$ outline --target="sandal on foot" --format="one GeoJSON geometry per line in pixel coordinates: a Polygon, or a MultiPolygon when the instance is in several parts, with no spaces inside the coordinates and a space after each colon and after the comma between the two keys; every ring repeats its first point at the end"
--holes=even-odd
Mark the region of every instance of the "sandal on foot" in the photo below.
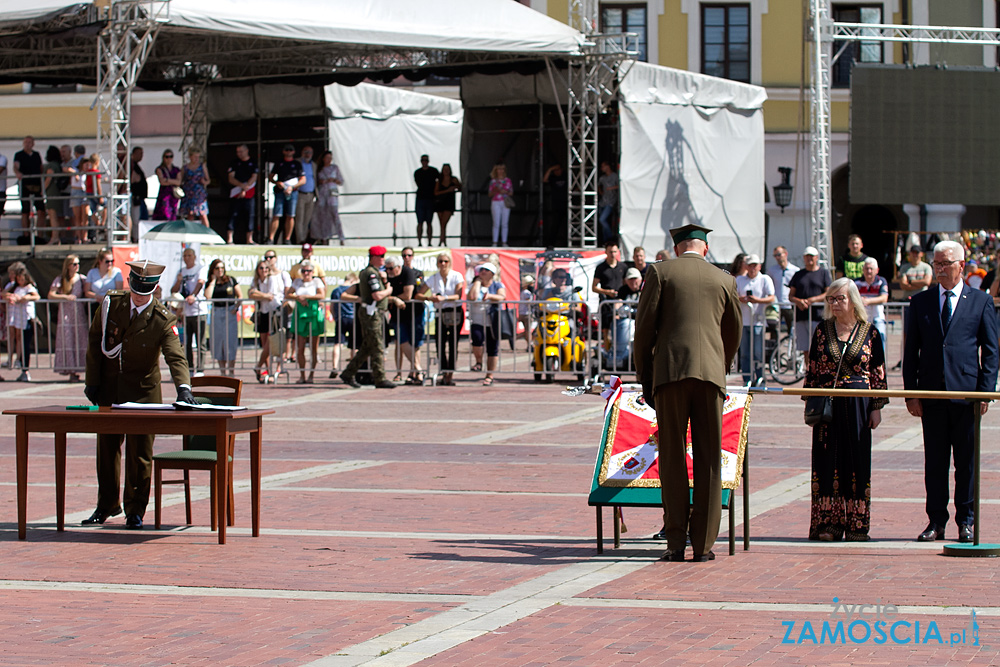
{"type": "Polygon", "coordinates": [[[471,369],[472,372],[481,372],[482,370],[482,363],[476,363],[471,369]]]}
{"type": "Polygon", "coordinates": [[[392,382],[396,382],[397,383],[402,381],[402,373],[398,373],[392,378],[392,382]]]}
{"type": "Polygon", "coordinates": [[[416,386],[420,386],[424,385],[426,379],[426,375],[424,371],[420,371],[415,374],[412,384],[416,386]]]}
{"type": "Polygon", "coordinates": [[[483,380],[482,385],[485,386],[492,386],[494,383],[494,379],[492,376],[488,376],[483,380]]]}

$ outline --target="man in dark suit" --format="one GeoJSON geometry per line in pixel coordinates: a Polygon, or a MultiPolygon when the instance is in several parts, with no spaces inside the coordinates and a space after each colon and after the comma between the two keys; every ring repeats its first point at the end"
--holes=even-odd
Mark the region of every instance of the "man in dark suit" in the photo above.
{"type": "Polygon", "coordinates": [[[664,529],[669,547],[661,559],[683,562],[686,539],[689,531],[696,563],[715,559],[711,549],[718,535],[721,516],[721,429],[726,373],[738,349],[742,332],[741,306],[733,277],[706,261],[708,228],[690,224],[671,231],[678,259],[654,264],[647,271],[636,314],[634,357],[645,400],[654,405],[657,412],[661,492],[664,509],[664,529]],[[693,508],[691,508],[686,456],[686,431],[690,419],[694,470],[693,508]]]}
{"type": "MultiPolygon", "coordinates": [[[[998,325],[993,301],[987,294],[963,285],[964,247],[957,243],[945,240],[935,246],[933,267],[939,286],[912,296],[908,310],[903,365],[904,388],[908,390],[994,391],[998,372],[998,325]]],[[[916,540],[929,541],[944,539],[948,517],[948,472],[953,451],[955,470],[955,510],[960,542],[972,542],[974,520],[973,491],[974,404],[960,400],[930,400],[908,399],[905,404],[910,414],[921,418],[924,437],[926,507],[929,524],[916,540]]],[[[982,402],[980,410],[985,415],[988,403],[982,402]]]]}
{"type": "MultiPolygon", "coordinates": [[[[189,370],[178,334],[175,316],[152,295],[165,266],[144,260],[127,263],[130,268],[129,291],[109,291],[97,311],[90,328],[86,363],[85,394],[95,405],[106,406],[122,402],[161,403],[159,359],[161,351],[176,386],[178,401],[195,402],[190,389],[189,370]]],[[[149,495],[152,466],[153,435],[127,435],[125,482],[123,500],[127,529],[141,529],[149,495]]],[[[122,434],[99,434],[97,438],[98,501],[96,510],[82,525],[102,524],[110,517],[120,514],[119,494],[122,434]]]]}

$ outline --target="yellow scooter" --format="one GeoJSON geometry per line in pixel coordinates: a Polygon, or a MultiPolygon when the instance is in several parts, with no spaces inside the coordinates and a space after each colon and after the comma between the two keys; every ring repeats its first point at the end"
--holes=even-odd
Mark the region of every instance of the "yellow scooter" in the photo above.
{"type": "Polygon", "coordinates": [[[555,371],[576,371],[577,381],[584,381],[585,343],[578,335],[574,337],[570,323],[572,303],[556,298],[551,298],[538,303],[539,319],[533,335],[534,351],[533,367],[535,382],[541,382],[543,373],[545,373],[545,382],[553,383],[555,371]]]}

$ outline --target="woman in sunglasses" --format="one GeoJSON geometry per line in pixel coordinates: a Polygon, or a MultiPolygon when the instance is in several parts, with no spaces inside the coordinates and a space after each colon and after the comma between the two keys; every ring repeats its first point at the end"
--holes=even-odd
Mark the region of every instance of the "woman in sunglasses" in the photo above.
{"type": "Polygon", "coordinates": [[[181,184],[180,168],[174,165],[174,154],[172,150],[168,149],[163,152],[161,163],[155,171],[160,187],[152,218],[156,220],[176,220],[180,199],[177,194],[181,184]]]}
{"type": "Polygon", "coordinates": [[[462,274],[452,269],[451,253],[443,252],[437,255],[438,272],[427,278],[417,298],[435,303],[438,323],[436,333],[438,356],[442,376],[437,385],[454,386],[453,375],[457,350],[458,336],[464,322],[464,313],[461,302],[466,286],[462,274]]]}
{"type": "Polygon", "coordinates": [[[325,310],[320,302],[326,295],[325,283],[315,275],[315,268],[312,262],[305,260],[299,266],[300,277],[295,278],[285,294],[295,307],[297,358],[300,371],[300,377],[296,384],[311,384],[314,379],[314,370],[317,364],[319,338],[325,331],[325,310]],[[308,342],[311,352],[311,361],[310,372],[306,374],[305,348],[308,342]]]}
{"type": "Polygon", "coordinates": [[[101,301],[109,290],[122,290],[124,286],[122,271],[116,267],[113,253],[110,249],[104,248],[98,254],[92,267],[86,275],[84,283],[84,295],[88,298],[101,301]]]}

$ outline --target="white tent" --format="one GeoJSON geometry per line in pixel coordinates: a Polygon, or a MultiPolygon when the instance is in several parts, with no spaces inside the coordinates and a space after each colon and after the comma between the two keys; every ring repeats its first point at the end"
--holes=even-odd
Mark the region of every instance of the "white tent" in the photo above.
{"type": "MultiPolygon", "coordinates": [[[[391,239],[393,232],[393,213],[375,213],[379,211],[413,210],[415,186],[412,173],[420,166],[419,157],[428,153],[432,165],[439,168],[444,163],[450,163],[456,176],[460,173],[459,156],[463,116],[462,104],[458,101],[371,84],[346,87],[334,84],[325,88],[326,104],[330,114],[329,127],[331,149],[344,177],[339,206],[346,235],[353,237],[391,239]],[[382,193],[387,192],[400,194],[358,196],[354,193],[382,193]]],[[[399,213],[396,217],[396,234],[401,239],[413,240],[415,232],[415,219],[412,213],[399,213]]],[[[454,219],[449,233],[456,236],[461,230],[460,219],[454,219]]],[[[435,219],[432,225],[436,234],[439,222],[435,219]]]]}
{"type": "Polygon", "coordinates": [[[762,254],[764,247],[764,131],[761,107],[767,96],[763,88],[699,74],[636,62],[620,85],[621,144],[621,207],[620,234],[627,247],[644,246],[649,256],[659,249],[672,247],[667,230],[695,222],[715,230],[709,237],[711,260],[729,263],[738,252],[762,254]]]}
{"type": "Polygon", "coordinates": [[[578,52],[583,36],[575,30],[519,3],[508,0],[298,0],[278,4],[256,0],[170,0],[170,26],[204,31],[345,44],[360,44],[399,48],[418,48],[466,51],[568,53],[578,52]]]}
{"type": "MultiPolygon", "coordinates": [[[[213,72],[215,80],[264,82],[265,77],[286,83],[357,83],[361,76],[394,76],[401,73],[418,79],[430,71],[508,67],[515,63],[538,62],[544,57],[579,54],[584,38],[581,33],[522,4],[507,0],[300,0],[275,4],[260,0],[171,0],[166,6],[159,35],[139,76],[139,86],[167,88],[184,79],[192,65],[213,72]]],[[[97,52],[93,27],[102,24],[105,1],[37,0],[29,4],[18,0],[0,0],[0,40],[11,54],[0,71],[0,78],[93,83],[97,52]],[[40,50],[31,48],[32,36],[47,33],[53,47],[40,50]]]]}

